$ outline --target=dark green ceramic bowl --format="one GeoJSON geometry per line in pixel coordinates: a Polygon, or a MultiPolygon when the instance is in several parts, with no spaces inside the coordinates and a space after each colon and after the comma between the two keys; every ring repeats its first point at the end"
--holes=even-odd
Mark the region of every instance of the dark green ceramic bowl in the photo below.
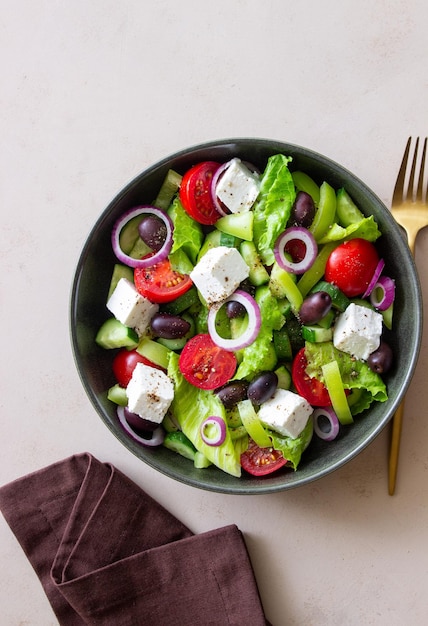
{"type": "Polygon", "coordinates": [[[422,333],[422,299],[416,268],[402,233],[385,206],[367,186],[347,170],[325,157],[302,147],[263,139],[230,139],[204,144],[184,150],[164,159],[141,173],[122,190],[102,213],[89,235],[78,262],[71,293],[71,338],[77,367],[84,387],[94,407],[105,424],[124,446],[145,463],[173,479],[201,489],[232,494],[262,494],[291,489],[318,479],[339,468],[352,459],[374,440],[392,417],[409,384],[416,365],[422,333]],[[374,216],[383,234],[377,245],[386,262],[388,274],[396,279],[396,301],[394,311],[394,331],[390,339],[395,355],[395,366],[386,378],[389,397],[388,402],[375,404],[365,413],[334,442],[326,443],[314,437],[296,472],[288,470],[259,479],[244,475],[239,479],[228,475],[214,467],[201,470],[194,469],[191,462],[164,448],[152,449],[140,446],[129,439],[118,424],[114,405],[107,400],[107,390],[114,382],[111,371],[112,353],[98,348],[94,340],[97,331],[107,316],[106,299],[115,258],[111,246],[111,233],[114,222],[126,210],[140,203],[150,203],[157,193],[168,169],[183,173],[195,163],[206,160],[226,161],[235,156],[253,163],[263,170],[269,156],[278,153],[293,156],[291,169],[302,170],[310,175],[320,184],[326,179],[334,188],[344,187],[365,214],[374,216]]]}

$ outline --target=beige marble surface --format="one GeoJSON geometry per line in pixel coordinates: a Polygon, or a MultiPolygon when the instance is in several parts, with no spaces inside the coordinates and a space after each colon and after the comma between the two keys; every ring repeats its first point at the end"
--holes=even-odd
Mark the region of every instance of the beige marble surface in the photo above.
{"type": "MultiPolygon", "coordinates": [[[[393,626],[425,624],[428,611],[428,446],[427,329],[424,335],[420,362],[409,391],[396,496],[387,495],[387,466],[388,428],[356,459],[332,475],[310,485],[281,494],[239,498],[195,490],[154,472],[125,450],[105,428],[90,405],[76,373],[69,340],[68,315],[70,286],[80,249],[95,219],[121,187],[147,166],[176,150],[207,140],[242,136],[269,137],[302,145],[321,152],[350,168],[388,204],[407,136],[428,134],[428,8],[425,0],[353,0],[314,2],[219,0],[214,3],[132,0],[72,0],[2,0],[0,23],[1,202],[0,257],[1,374],[0,379],[1,432],[0,485],[73,453],[88,450],[101,460],[113,462],[198,533],[233,521],[245,534],[266,612],[274,626],[393,626]]],[[[5,522],[0,518],[0,623],[5,626],[52,626],[57,623],[36,577],[5,522]]],[[[428,297],[428,236],[420,235],[416,255],[426,302],[428,297]]]]}

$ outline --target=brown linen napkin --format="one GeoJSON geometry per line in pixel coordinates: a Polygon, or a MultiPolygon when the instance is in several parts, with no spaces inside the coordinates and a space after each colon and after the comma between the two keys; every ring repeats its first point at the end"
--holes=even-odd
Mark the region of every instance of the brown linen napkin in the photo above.
{"type": "Polygon", "coordinates": [[[97,626],[233,626],[265,626],[266,622],[252,568],[242,534],[236,526],[232,525],[195,535],[158,503],[113,466],[99,461],[88,453],[76,455],[16,480],[0,489],[0,509],[36,572],[61,625],[70,626],[92,625],[97,626]]]}

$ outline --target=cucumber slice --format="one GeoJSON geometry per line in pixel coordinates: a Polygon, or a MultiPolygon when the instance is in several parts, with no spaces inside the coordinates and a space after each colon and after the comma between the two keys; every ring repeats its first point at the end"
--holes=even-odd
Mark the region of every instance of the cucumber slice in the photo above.
{"type": "Polygon", "coordinates": [[[194,336],[196,327],[194,320],[192,316],[188,314],[185,314],[181,316],[184,320],[189,321],[190,327],[188,331],[183,337],[175,339],[171,339],[157,338],[157,342],[166,347],[170,350],[176,351],[181,350],[189,339],[194,336]]]}
{"type": "Polygon", "coordinates": [[[197,469],[203,469],[208,467],[212,465],[212,463],[202,452],[198,451],[196,451],[194,459],[194,467],[197,469]]]}
{"type": "Polygon", "coordinates": [[[96,343],[101,347],[105,349],[112,349],[124,347],[129,348],[135,348],[139,342],[139,338],[135,330],[126,326],[115,318],[109,318],[103,323],[98,332],[95,339],[96,343]]]}
{"type": "Polygon", "coordinates": [[[107,398],[111,401],[120,406],[127,406],[128,400],[126,393],[126,389],[118,384],[114,384],[108,391],[107,398]]]}
{"type": "Polygon", "coordinates": [[[323,291],[327,292],[330,296],[332,300],[332,306],[342,312],[349,306],[350,302],[349,298],[335,285],[326,281],[319,281],[311,291],[313,293],[319,291],[323,291]]]}
{"type": "Polygon", "coordinates": [[[176,431],[167,433],[164,440],[163,445],[167,448],[194,462],[197,450],[193,444],[186,436],[182,431],[176,431]]]}
{"type": "Polygon", "coordinates": [[[305,341],[309,341],[313,343],[325,342],[326,341],[331,341],[333,336],[333,332],[332,328],[323,328],[319,326],[313,325],[302,325],[302,336],[305,341]]]}
{"type": "Polygon", "coordinates": [[[345,228],[354,223],[358,223],[364,219],[364,215],[355,204],[344,188],[342,188],[337,191],[337,203],[336,208],[339,224],[345,228]]]}
{"type": "Polygon", "coordinates": [[[215,227],[222,232],[236,237],[243,240],[252,241],[253,237],[253,226],[254,214],[252,210],[247,212],[227,215],[221,218],[215,223],[215,227]]]}
{"type": "Polygon", "coordinates": [[[129,255],[139,237],[138,227],[142,219],[142,215],[137,215],[132,219],[127,222],[122,229],[119,236],[119,241],[120,247],[125,254],[129,255]]]}
{"type": "Polygon", "coordinates": [[[269,275],[263,264],[255,246],[252,241],[243,241],[240,246],[240,252],[244,260],[249,267],[249,279],[252,284],[256,286],[259,286],[268,282],[269,280],[269,275]]]}
{"type": "Polygon", "coordinates": [[[233,235],[226,233],[220,231],[215,229],[207,234],[198,255],[198,261],[204,256],[207,251],[213,248],[221,246],[230,247],[238,247],[242,239],[236,237],[233,235]]]}
{"type": "Polygon", "coordinates": [[[278,378],[278,388],[289,390],[290,389],[292,380],[290,371],[283,365],[274,370],[278,378]]]}
{"type": "Polygon", "coordinates": [[[174,300],[161,306],[161,310],[165,312],[169,313],[173,315],[178,315],[189,308],[195,304],[199,303],[198,293],[195,287],[191,287],[188,291],[174,300]]]}
{"type": "Polygon", "coordinates": [[[168,209],[172,201],[174,196],[178,190],[181,184],[182,176],[173,170],[171,168],[167,173],[157,196],[153,204],[157,207],[166,210],[168,209]]]}
{"type": "Polygon", "coordinates": [[[128,266],[121,264],[115,264],[113,270],[112,276],[109,288],[107,300],[108,300],[114,291],[118,283],[121,278],[125,278],[131,282],[133,282],[134,278],[134,273],[132,268],[128,266]]]}
{"type": "Polygon", "coordinates": [[[145,357],[153,363],[167,370],[169,361],[169,356],[172,351],[167,348],[156,341],[152,340],[147,337],[143,337],[140,341],[136,349],[138,353],[145,357]]]}
{"type": "Polygon", "coordinates": [[[284,360],[288,361],[292,359],[292,349],[290,339],[286,328],[281,328],[283,329],[273,331],[273,342],[276,354],[279,360],[284,360]]]}

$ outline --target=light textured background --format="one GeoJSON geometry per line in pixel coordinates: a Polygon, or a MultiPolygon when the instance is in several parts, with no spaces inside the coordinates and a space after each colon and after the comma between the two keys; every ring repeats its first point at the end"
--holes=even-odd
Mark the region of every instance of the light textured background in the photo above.
{"type": "MultiPolygon", "coordinates": [[[[408,397],[397,492],[393,499],[387,495],[388,429],[353,462],[317,483],[283,494],[238,498],[195,490],[155,473],[130,454],[107,431],[88,402],[73,364],[68,331],[69,294],[74,268],[86,236],[101,211],[124,185],[147,166],[177,150],[206,140],[244,136],[276,138],[317,150],[351,169],[388,204],[407,136],[428,133],[428,10],[426,0],[259,1],[219,0],[213,4],[182,1],[108,0],[0,0],[0,129],[1,135],[0,200],[1,432],[0,485],[76,452],[88,450],[100,459],[113,462],[197,533],[232,522],[244,531],[266,611],[274,626],[425,625],[428,611],[428,562],[426,556],[428,526],[427,329],[417,370],[408,397]]],[[[0,517],[1,623],[5,626],[50,626],[57,623],[35,576],[5,522],[0,517]]],[[[428,296],[427,236],[424,232],[418,241],[417,258],[425,300],[428,296]]]]}

